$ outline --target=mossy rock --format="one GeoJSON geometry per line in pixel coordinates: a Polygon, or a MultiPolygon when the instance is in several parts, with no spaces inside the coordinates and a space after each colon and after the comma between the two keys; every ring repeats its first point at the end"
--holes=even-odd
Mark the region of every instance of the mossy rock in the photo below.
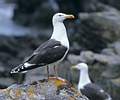
{"type": "Polygon", "coordinates": [[[71,86],[71,84],[64,79],[61,78],[57,79],[53,77],[50,77],[52,78],[36,81],[34,81],[28,82],[24,84],[19,85],[15,84],[11,86],[6,89],[2,90],[0,90],[0,100],[89,100],[84,96],[82,95],[76,90],[71,86]]]}

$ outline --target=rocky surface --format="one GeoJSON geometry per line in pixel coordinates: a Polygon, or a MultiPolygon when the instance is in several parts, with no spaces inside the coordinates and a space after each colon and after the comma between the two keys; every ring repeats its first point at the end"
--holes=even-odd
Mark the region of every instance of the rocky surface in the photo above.
{"type": "MultiPolygon", "coordinates": [[[[85,50],[90,50],[96,52],[100,52],[102,49],[107,47],[107,43],[108,44],[120,38],[120,28],[119,30],[120,24],[120,12],[116,9],[112,7],[101,4],[101,6],[106,10],[104,10],[100,12],[96,12],[86,13],[88,12],[79,13],[79,19],[77,20],[73,30],[74,30],[74,37],[72,38],[76,43],[79,47],[80,48],[76,48],[76,51],[85,50]]],[[[70,43],[74,46],[75,45],[74,42],[70,43]]],[[[75,47],[74,48],[75,50],[75,47]]]]}
{"type": "Polygon", "coordinates": [[[0,91],[0,100],[14,100],[12,99],[17,100],[24,100],[22,99],[27,100],[89,100],[84,96],[82,95],[73,88],[71,87],[70,83],[69,83],[64,79],[60,79],[62,78],[57,79],[53,77],[51,78],[38,81],[33,81],[23,84],[19,85],[15,84],[11,86],[10,85],[7,89],[1,90],[0,91]]]}
{"type": "Polygon", "coordinates": [[[47,22],[47,25],[50,25],[51,21],[52,20],[50,20],[53,14],[57,12],[71,13],[75,15],[77,19],[78,15],[78,13],[81,12],[94,12],[103,10],[105,8],[102,8],[98,1],[94,0],[70,0],[69,2],[66,0],[45,0],[47,1],[41,0],[32,0],[30,1],[28,0],[24,1],[25,0],[14,0],[12,1],[16,1],[17,7],[14,12],[15,12],[15,14],[13,18],[15,21],[19,23],[27,26],[32,25],[46,25],[47,22]],[[29,1],[29,4],[28,3],[28,2],[29,1]]]}
{"type": "Polygon", "coordinates": [[[98,0],[103,3],[114,7],[120,10],[120,6],[119,5],[120,1],[118,0],[106,0],[108,1],[104,0],[98,0]]]}

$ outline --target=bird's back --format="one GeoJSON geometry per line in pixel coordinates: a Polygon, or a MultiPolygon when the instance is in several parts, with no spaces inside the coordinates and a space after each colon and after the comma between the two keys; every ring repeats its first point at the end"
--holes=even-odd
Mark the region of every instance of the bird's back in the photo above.
{"type": "Polygon", "coordinates": [[[83,94],[87,96],[90,100],[112,100],[109,94],[102,89],[99,85],[91,83],[90,83],[86,85],[85,84],[84,89],[80,89],[82,93],[83,94]]]}

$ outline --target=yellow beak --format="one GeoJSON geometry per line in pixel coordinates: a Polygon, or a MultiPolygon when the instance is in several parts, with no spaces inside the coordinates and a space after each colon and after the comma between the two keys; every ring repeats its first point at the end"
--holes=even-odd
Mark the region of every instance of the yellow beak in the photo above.
{"type": "Polygon", "coordinates": [[[75,18],[74,15],[66,15],[65,17],[68,19],[72,19],[75,18]]]}
{"type": "Polygon", "coordinates": [[[71,68],[72,70],[76,69],[76,66],[72,66],[71,68]]]}

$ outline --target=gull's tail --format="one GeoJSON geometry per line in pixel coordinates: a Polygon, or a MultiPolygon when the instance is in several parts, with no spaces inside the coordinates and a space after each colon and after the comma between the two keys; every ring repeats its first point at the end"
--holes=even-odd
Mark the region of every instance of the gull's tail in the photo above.
{"type": "Polygon", "coordinates": [[[23,63],[13,69],[12,69],[11,73],[20,73],[18,72],[24,73],[28,71],[29,70],[42,66],[45,66],[41,64],[38,65],[34,64],[30,64],[26,62],[24,63],[23,63]]]}

